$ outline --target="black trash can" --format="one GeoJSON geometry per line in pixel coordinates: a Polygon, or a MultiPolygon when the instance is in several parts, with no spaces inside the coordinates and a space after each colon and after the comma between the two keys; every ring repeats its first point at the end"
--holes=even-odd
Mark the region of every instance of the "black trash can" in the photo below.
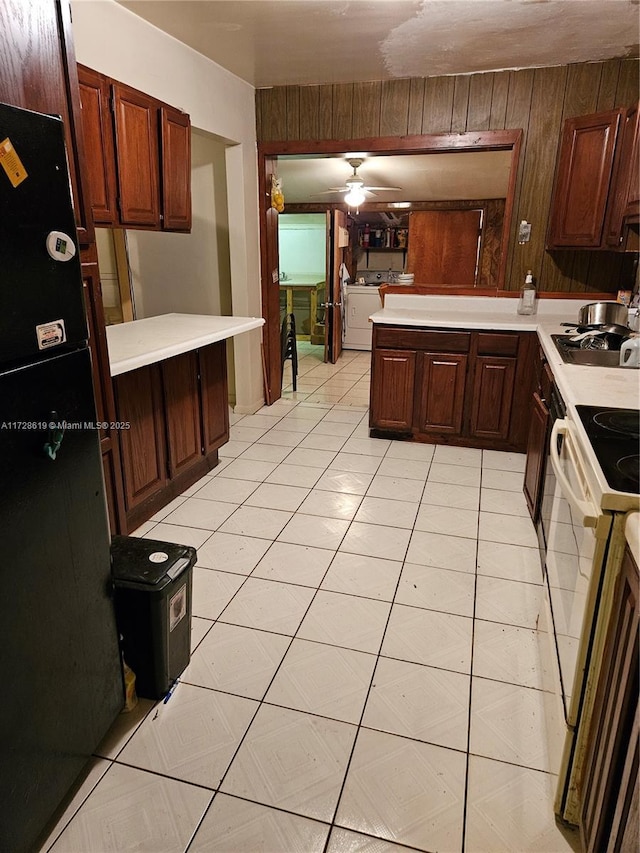
{"type": "Polygon", "coordinates": [[[188,665],[190,657],[192,599],[192,576],[197,554],[193,547],[136,537],[116,536],[112,538],[111,553],[116,619],[121,636],[124,659],[136,675],[136,692],[141,697],[155,699],[162,698],[188,665]]]}

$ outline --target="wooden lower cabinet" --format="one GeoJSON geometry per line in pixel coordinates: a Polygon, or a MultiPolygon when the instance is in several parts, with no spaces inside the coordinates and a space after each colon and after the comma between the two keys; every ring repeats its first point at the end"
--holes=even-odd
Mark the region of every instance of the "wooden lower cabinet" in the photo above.
{"type": "Polygon", "coordinates": [[[611,621],[606,638],[604,658],[596,692],[589,747],[586,758],[581,811],[581,836],[585,853],[633,852],[637,850],[639,831],[638,801],[639,741],[638,699],[639,683],[638,677],[640,612],[638,600],[640,586],[637,566],[627,546],[615,590],[611,621]]]}
{"type": "Polygon", "coordinates": [[[530,428],[527,447],[523,490],[532,520],[536,524],[539,516],[547,454],[547,439],[550,417],[550,412],[545,402],[536,391],[533,399],[530,428]]]}
{"type": "Polygon", "coordinates": [[[467,358],[466,354],[420,353],[421,370],[420,375],[419,403],[416,424],[419,432],[427,434],[433,432],[444,434],[460,435],[462,431],[463,408],[466,382],[467,358]]]}
{"type": "Polygon", "coordinates": [[[194,351],[160,362],[163,390],[167,437],[168,463],[168,473],[170,478],[174,478],[201,458],[202,452],[202,439],[201,410],[199,394],[198,354],[194,351]]]}
{"type": "Polygon", "coordinates": [[[410,431],[413,423],[415,372],[416,374],[416,351],[401,351],[381,349],[374,351],[372,366],[372,393],[371,406],[374,413],[372,422],[377,428],[398,431],[410,431]]]}
{"type": "Polygon", "coordinates": [[[166,460],[166,444],[160,368],[157,364],[143,367],[116,377],[114,382],[117,418],[121,422],[129,424],[129,428],[123,429],[120,434],[125,505],[127,517],[138,507],[165,487],[168,480],[166,460]]]}
{"type": "Polygon", "coordinates": [[[372,435],[396,437],[482,448],[525,451],[528,425],[528,407],[533,387],[533,353],[534,333],[484,332],[393,327],[376,324],[373,331],[372,367],[369,423],[372,435]]]}
{"type": "Polygon", "coordinates": [[[228,400],[224,341],[114,377],[117,420],[130,425],[119,432],[124,489],[125,533],[129,533],[176,497],[218,463],[218,448],[228,440],[228,400]]]}
{"type": "Polygon", "coordinates": [[[202,401],[202,430],[204,450],[205,454],[217,451],[220,446],[228,441],[229,433],[228,383],[227,374],[226,341],[221,341],[200,350],[198,354],[199,358],[200,382],[202,401]]]}
{"type": "Polygon", "coordinates": [[[478,356],[475,365],[470,432],[473,437],[495,439],[504,441],[508,440],[515,378],[516,362],[514,358],[483,356],[478,356]]]}

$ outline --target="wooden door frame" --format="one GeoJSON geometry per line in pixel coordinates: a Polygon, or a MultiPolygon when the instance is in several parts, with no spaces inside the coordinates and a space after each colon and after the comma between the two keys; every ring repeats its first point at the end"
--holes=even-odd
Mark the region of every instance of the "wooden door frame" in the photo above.
{"type": "Polygon", "coordinates": [[[274,224],[271,220],[277,215],[271,208],[270,180],[278,156],[300,154],[342,154],[354,150],[382,154],[418,154],[509,150],[513,153],[505,205],[501,248],[496,291],[503,289],[506,270],[508,246],[523,130],[519,129],[459,133],[412,135],[397,137],[380,137],[353,139],[258,142],[258,154],[260,245],[262,302],[264,320],[265,393],[268,403],[280,398],[281,370],[279,300],[276,314],[273,294],[277,255],[277,230],[274,238],[274,224]]]}

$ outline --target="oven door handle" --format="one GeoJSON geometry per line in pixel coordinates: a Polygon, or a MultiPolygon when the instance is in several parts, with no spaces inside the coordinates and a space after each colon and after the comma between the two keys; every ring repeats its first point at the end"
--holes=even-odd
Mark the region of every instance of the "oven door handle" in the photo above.
{"type": "MultiPolygon", "coordinates": [[[[596,506],[582,496],[576,495],[562,467],[558,447],[558,436],[564,436],[564,442],[567,446],[567,452],[570,462],[575,468],[580,469],[581,466],[576,454],[570,426],[568,420],[559,419],[554,422],[551,434],[549,455],[552,467],[563,494],[581,515],[581,523],[583,527],[598,528],[599,519],[602,515],[596,506]]],[[[579,470],[580,476],[584,479],[583,472],[579,470]]]]}

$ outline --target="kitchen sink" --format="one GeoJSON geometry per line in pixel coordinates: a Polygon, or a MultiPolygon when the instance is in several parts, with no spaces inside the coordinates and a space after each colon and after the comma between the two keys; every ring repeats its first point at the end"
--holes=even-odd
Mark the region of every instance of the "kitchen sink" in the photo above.
{"type": "Polygon", "coordinates": [[[619,367],[620,354],[619,350],[597,349],[583,349],[567,344],[567,335],[552,335],[552,338],[560,355],[565,363],[580,365],[584,365],[606,367],[619,367]]]}

